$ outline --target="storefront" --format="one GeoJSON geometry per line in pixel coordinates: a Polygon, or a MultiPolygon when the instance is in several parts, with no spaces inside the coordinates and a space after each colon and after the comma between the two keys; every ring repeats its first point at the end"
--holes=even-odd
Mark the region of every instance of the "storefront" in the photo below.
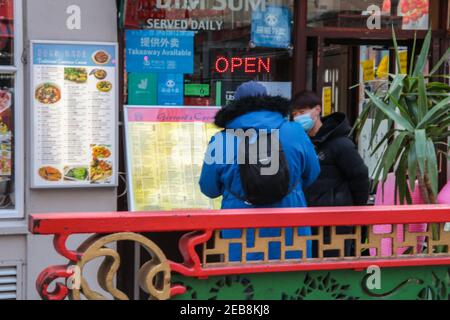
{"type": "MultiPolygon", "coordinates": [[[[371,81],[378,86],[396,69],[391,27],[393,26],[400,41],[405,70],[412,53],[415,33],[419,42],[423,39],[430,23],[435,34],[430,61],[433,65],[445,50],[448,5],[445,1],[366,1],[163,1],[121,1],[122,15],[121,30],[125,60],[130,60],[124,67],[125,87],[123,101],[125,105],[194,106],[223,106],[234,98],[234,91],[243,81],[254,80],[263,83],[272,94],[280,94],[289,98],[292,94],[306,89],[315,91],[324,98],[324,116],[337,111],[346,113],[352,124],[363,109],[367,100],[362,87],[349,89],[362,81],[371,81]],[[185,70],[136,67],[135,61],[143,58],[129,53],[138,49],[161,49],[164,45],[158,42],[167,30],[190,33],[194,40],[192,56],[177,58],[192,69],[185,70]],[[177,95],[168,95],[161,92],[160,79],[170,80],[176,85],[177,95]],[[143,46],[136,46],[136,37],[140,37],[143,46]],[[140,85],[144,82],[149,84],[144,91],[140,85]]],[[[360,151],[372,170],[378,157],[371,157],[364,140],[360,145],[360,151]]],[[[370,89],[376,89],[374,84],[370,89]]]]}
{"type": "MultiPolygon", "coordinates": [[[[214,130],[206,124],[195,133],[195,126],[188,120],[190,109],[207,115],[211,110],[225,105],[234,99],[234,92],[241,83],[251,80],[260,82],[274,95],[289,97],[302,90],[311,90],[322,96],[324,116],[336,112],[344,112],[352,124],[365,107],[368,100],[364,90],[379,91],[386,87],[389,73],[397,73],[391,27],[393,26],[401,47],[402,72],[408,68],[407,62],[413,53],[414,36],[421,44],[431,24],[434,34],[429,64],[433,66],[447,49],[448,1],[325,1],[250,0],[232,1],[203,1],[129,0],[121,2],[120,38],[124,61],[123,69],[124,81],[123,101],[126,144],[125,150],[128,178],[128,198],[119,199],[119,208],[126,210],[168,210],[192,208],[216,208],[217,203],[207,201],[199,192],[197,183],[202,164],[189,160],[187,167],[183,159],[198,159],[205,148],[194,149],[190,136],[205,146],[214,130]],[[169,114],[182,120],[166,120],[162,117],[150,116],[151,111],[159,115],[169,114]],[[161,63],[159,57],[166,52],[170,65],[161,63]],[[353,87],[362,81],[371,83],[367,86],[353,87]],[[135,142],[142,136],[148,137],[145,142],[135,142]]],[[[370,155],[370,120],[360,139],[358,148],[372,174],[381,154],[370,155]]],[[[441,183],[446,181],[444,162],[441,166],[441,183]]],[[[381,124],[378,134],[387,128],[386,124],[381,124]]]]}
{"type": "MultiPolygon", "coordinates": [[[[0,299],[37,298],[33,282],[42,267],[60,262],[56,255],[50,255],[51,239],[38,239],[27,234],[27,220],[30,213],[92,212],[141,209],[153,210],[196,207],[214,207],[214,203],[204,201],[195,189],[204,145],[214,131],[210,124],[214,110],[232,101],[238,85],[249,80],[258,81],[265,85],[270,93],[288,97],[304,89],[312,90],[323,96],[324,114],[341,110],[353,122],[364,107],[365,97],[363,91],[349,88],[363,80],[371,79],[383,81],[389,72],[395,72],[390,26],[394,25],[406,58],[412,54],[414,33],[421,42],[430,23],[433,30],[431,64],[435,63],[450,45],[450,8],[447,0],[398,1],[332,0],[301,1],[291,0],[117,0],[0,0],[0,299]],[[55,42],[97,46],[118,44],[117,57],[101,61],[87,72],[71,69],[76,74],[73,83],[85,76],[103,85],[88,94],[98,100],[99,91],[117,99],[104,101],[109,111],[107,120],[95,124],[95,129],[108,124],[110,142],[89,142],[89,146],[110,146],[111,155],[104,149],[96,149],[114,163],[108,185],[43,186],[38,173],[45,165],[36,167],[37,128],[66,129],[38,119],[36,115],[36,91],[40,84],[35,78],[37,65],[32,45],[55,42]],[[152,137],[149,143],[133,143],[139,133],[160,134],[152,137]],[[158,194],[182,194],[181,198],[173,199],[148,197],[156,188],[158,194]],[[173,165],[187,149],[179,148],[189,142],[189,158],[177,167],[173,165]],[[150,167],[134,165],[136,159],[156,163],[150,167]],[[177,179],[167,179],[168,172],[173,177],[174,169],[177,179]],[[146,204],[138,199],[153,199],[146,204]],[[192,137],[179,132],[192,132],[192,137]],[[161,117],[161,109],[168,117],[161,117]],[[165,141],[156,145],[151,141],[165,141]],[[374,18],[369,14],[379,12],[374,18]]],[[[61,164],[61,174],[75,176],[81,172],[61,164]]],[[[359,146],[362,155],[369,153],[363,140],[359,146]]],[[[74,247],[84,239],[71,239],[70,245],[74,247]]],[[[102,47],[112,58],[116,50],[102,47]]],[[[77,137],[65,140],[76,145],[77,137]]],[[[48,183],[52,173],[44,170],[48,183]]],[[[75,84],[63,84],[64,88],[73,88],[75,84]]],[[[369,166],[373,166],[370,157],[365,157],[369,166]]],[[[442,72],[448,74],[449,64],[442,72]]],[[[442,173],[447,170],[443,162],[442,173]]]]}

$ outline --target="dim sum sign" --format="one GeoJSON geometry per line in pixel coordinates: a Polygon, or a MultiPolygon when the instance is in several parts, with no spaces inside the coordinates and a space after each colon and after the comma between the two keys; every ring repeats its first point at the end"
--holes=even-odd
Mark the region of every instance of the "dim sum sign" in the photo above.
{"type": "Polygon", "coordinates": [[[190,10],[201,9],[203,10],[208,9],[221,11],[222,10],[240,11],[245,10],[245,11],[256,10],[266,11],[266,0],[216,0],[212,1],[212,7],[210,6],[211,1],[203,0],[156,0],[156,7],[159,9],[181,9],[190,10]]]}

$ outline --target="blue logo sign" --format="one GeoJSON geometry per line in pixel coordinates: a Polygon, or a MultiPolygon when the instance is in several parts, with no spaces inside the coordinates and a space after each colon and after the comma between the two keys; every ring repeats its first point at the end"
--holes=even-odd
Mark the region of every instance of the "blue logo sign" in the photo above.
{"type": "Polygon", "coordinates": [[[184,103],[184,78],[183,74],[158,74],[158,105],[167,106],[182,106],[184,103]]]}
{"type": "Polygon", "coordinates": [[[251,38],[254,45],[258,47],[287,48],[291,45],[291,13],[288,7],[270,5],[272,6],[267,6],[266,11],[253,11],[252,18],[252,27],[251,38]]]}
{"type": "Polygon", "coordinates": [[[169,73],[192,74],[194,71],[194,32],[190,31],[170,31],[148,30],[128,30],[126,33],[126,68],[128,72],[155,73],[169,73]]]}

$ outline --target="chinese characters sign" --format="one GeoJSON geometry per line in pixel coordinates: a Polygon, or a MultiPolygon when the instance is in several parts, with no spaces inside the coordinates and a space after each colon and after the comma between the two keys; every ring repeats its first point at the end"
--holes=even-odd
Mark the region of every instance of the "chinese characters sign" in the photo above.
{"type": "Polygon", "coordinates": [[[127,30],[126,35],[126,68],[128,72],[143,72],[193,74],[194,69],[194,32],[190,31],[167,31],[145,30],[127,30]]]}
{"type": "Polygon", "coordinates": [[[211,200],[201,193],[198,183],[202,169],[204,154],[211,137],[219,130],[212,123],[218,108],[211,108],[207,107],[195,108],[133,107],[127,106],[125,111],[127,160],[127,175],[129,179],[129,203],[132,211],[151,211],[185,209],[211,209],[220,205],[220,200],[211,200]]]}
{"type": "Polygon", "coordinates": [[[31,93],[33,126],[32,144],[33,148],[32,173],[32,186],[38,188],[115,186],[117,182],[117,156],[116,149],[117,119],[116,115],[117,103],[116,44],[41,42],[33,42],[31,49],[32,57],[31,74],[31,93]]]}
{"type": "Polygon", "coordinates": [[[252,15],[252,29],[251,36],[253,44],[258,47],[287,48],[291,45],[291,14],[289,8],[281,6],[267,6],[267,11],[254,11],[252,15]]]}

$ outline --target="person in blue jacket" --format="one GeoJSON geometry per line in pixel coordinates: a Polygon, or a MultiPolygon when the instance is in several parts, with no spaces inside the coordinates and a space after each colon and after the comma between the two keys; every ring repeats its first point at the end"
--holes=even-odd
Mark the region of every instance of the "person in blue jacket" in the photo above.
{"type": "MultiPolygon", "coordinates": [[[[275,97],[269,96],[265,87],[257,82],[248,82],[241,85],[235,93],[235,101],[221,109],[215,117],[215,126],[225,129],[212,138],[207,151],[199,183],[202,193],[213,199],[222,196],[222,209],[256,208],[242,200],[245,196],[241,181],[238,159],[238,141],[232,144],[226,143],[223,148],[217,148],[216,141],[234,141],[233,138],[229,139],[227,129],[263,129],[270,130],[279,128],[279,137],[289,168],[291,192],[279,202],[264,206],[264,208],[280,208],[307,207],[303,189],[311,185],[317,178],[320,172],[320,165],[313,145],[302,126],[298,123],[289,121],[290,101],[279,96],[275,97]],[[222,149],[223,155],[214,154],[222,149]],[[225,161],[214,161],[214,159],[222,159],[225,161]]],[[[275,260],[280,259],[280,243],[272,243],[269,249],[269,260],[275,260]]],[[[238,244],[230,248],[230,261],[241,261],[242,248],[238,244]]],[[[280,228],[261,229],[260,237],[281,237],[281,232],[280,228]]],[[[241,238],[241,230],[227,230],[222,232],[222,237],[230,239],[241,238]]],[[[247,230],[247,247],[252,248],[254,240],[254,230],[247,230]]],[[[263,253],[247,254],[247,261],[257,261],[263,259],[263,253]]],[[[286,245],[291,246],[293,229],[286,229],[286,245]]],[[[299,252],[288,252],[286,258],[291,259],[302,258],[299,252]]],[[[299,235],[310,235],[312,230],[308,227],[299,228],[299,235]]],[[[311,256],[311,247],[309,243],[307,256],[311,256]]]]}

